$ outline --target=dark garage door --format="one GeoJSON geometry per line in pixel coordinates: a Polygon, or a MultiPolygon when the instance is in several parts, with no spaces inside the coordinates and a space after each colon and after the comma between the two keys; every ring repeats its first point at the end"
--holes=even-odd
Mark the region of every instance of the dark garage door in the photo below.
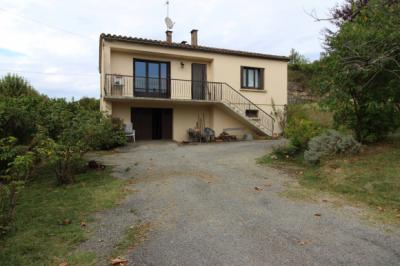
{"type": "Polygon", "coordinates": [[[172,109],[148,108],[132,108],[131,116],[133,127],[136,131],[136,139],[141,140],[161,140],[159,139],[172,140],[172,109]]]}

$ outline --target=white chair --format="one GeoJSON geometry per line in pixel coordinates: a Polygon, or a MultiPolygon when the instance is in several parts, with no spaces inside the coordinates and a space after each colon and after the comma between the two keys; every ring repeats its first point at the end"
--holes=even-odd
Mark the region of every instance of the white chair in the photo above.
{"type": "Polygon", "coordinates": [[[133,139],[134,142],[136,142],[135,137],[135,129],[134,131],[132,123],[126,123],[125,126],[125,134],[128,139],[133,139]]]}

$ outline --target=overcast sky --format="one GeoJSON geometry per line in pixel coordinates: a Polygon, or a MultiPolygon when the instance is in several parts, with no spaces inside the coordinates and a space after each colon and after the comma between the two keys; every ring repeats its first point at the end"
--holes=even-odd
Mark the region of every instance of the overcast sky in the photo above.
{"type": "MultiPolygon", "coordinates": [[[[83,96],[99,97],[98,52],[98,37],[101,32],[165,40],[165,31],[164,18],[166,14],[165,0],[0,0],[0,76],[10,72],[17,73],[26,77],[37,90],[52,97],[79,98],[83,96]]],[[[173,37],[174,41],[190,40],[190,29],[199,29],[199,44],[209,46],[235,49],[281,55],[287,55],[292,47],[311,59],[317,59],[322,49],[322,30],[330,24],[315,21],[306,13],[314,10],[321,16],[326,16],[330,9],[341,0],[249,0],[245,1],[231,0],[170,0],[170,16],[175,23],[173,37]]]]}

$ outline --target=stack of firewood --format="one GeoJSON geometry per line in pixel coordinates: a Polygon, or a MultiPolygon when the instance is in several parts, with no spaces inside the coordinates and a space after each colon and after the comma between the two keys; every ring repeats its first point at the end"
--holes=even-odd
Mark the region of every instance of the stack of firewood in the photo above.
{"type": "Polygon", "coordinates": [[[218,142],[226,142],[237,141],[237,137],[233,135],[231,135],[224,131],[224,132],[221,133],[215,140],[218,142]]]}

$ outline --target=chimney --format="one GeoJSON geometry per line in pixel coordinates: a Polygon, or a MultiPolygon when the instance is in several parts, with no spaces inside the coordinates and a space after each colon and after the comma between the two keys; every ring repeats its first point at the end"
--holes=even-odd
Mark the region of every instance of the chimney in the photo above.
{"type": "Polygon", "coordinates": [[[198,44],[198,37],[197,32],[198,34],[198,30],[194,29],[191,32],[191,45],[193,46],[197,46],[198,44]]]}
{"type": "Polygon", "coordinates": [[[172,42],[172,31],[168,30],[166,32],[166,40],[170,45],[172,42]]]}

